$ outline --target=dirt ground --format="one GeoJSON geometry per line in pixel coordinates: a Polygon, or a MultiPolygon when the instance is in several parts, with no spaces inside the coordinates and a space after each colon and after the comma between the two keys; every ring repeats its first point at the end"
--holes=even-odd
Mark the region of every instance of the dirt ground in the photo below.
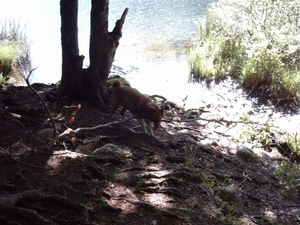
{"type": "MultiPolygon", "coordinates": [[[[204,124],[199,119],[199,112],[187,113],[170,104],[166,108],[166,115],[160,129],[155,133],[155,137],[145,134],[134,119],[106,126],[108,113],[87,103],[65,99],[55,101],[53,97],[54,85],[33,84],[33,86],[47,103],[59,134],[65,134],[52,145],[52,123],[44,106],[34,93],[27,87],[1,87],[0,92],[0,224],[74,224],[137,225],[232,224],[300,224],[300,197],[295,194],[289,198],[280,195],[280,186],[273,172],[276,165],[288,159],[280,155],[275,147],[263,152],[259,159],[253,162],[242,162],[236,159],[235,151],[218,143],[204,145],[202,141],[209,132],[204,124]],[[95,149],[99,149],[107,144],[112,144],[118,150],[94,153],[95,149]],[[221,196],[222,187],[230,187],[235,194],[228,197],[221,196]],[[238,203],[232,202],[233,198],[238,198],[238,203]],[[87,127],[94,129],[77,129],[87,127]],[[174,117],[174,110],[178,113],[174,117]]],[[[113,116],[113,121],[122,121],[118,113],[113,116]]]]}

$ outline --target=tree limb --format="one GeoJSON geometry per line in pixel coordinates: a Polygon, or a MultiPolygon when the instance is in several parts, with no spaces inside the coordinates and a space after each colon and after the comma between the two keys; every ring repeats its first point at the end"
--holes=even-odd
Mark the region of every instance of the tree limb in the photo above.
{"type": "Polygon", "coordinates": [[[111,34],[116,35],[121,37],[122,35],[122,28],[125,21],[126,15],[127,17],[128,11],[130,9],[126,8],[123,13],[120,19],[118,20],[117,21],[113,30],[111,34]]]}

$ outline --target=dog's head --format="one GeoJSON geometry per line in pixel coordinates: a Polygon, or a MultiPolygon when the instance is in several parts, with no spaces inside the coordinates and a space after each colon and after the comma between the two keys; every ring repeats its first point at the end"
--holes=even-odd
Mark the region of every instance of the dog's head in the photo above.
{"type": "Polygon", "coordinates": [[[111,85],[108,89],[109,94],[112,94],[116,92],[123,86],[120,80],[119,81],[118,79],[114,81],[112,85],[112,87],[111,85]]]}
{"type": "Polygon", "coordinates": [[[159,108],[157,105],[153,103],[150,107],[149,116],[150,121],[154,123],[154,128],[157,129],[159,128],[161,121],[161,120],[163,117],[164,108],[159,108]]]}

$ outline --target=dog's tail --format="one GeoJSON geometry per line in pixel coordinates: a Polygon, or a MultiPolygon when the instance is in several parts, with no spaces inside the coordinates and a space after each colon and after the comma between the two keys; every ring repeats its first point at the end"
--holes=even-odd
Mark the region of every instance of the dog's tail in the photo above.
{"type": "Polygon", "coordinates": [[[120,80],[116,79],[113,83],[114,84],[110,87],[109,88],[109,92],[111,93],[115,93],[116,92],[123,86],[120,80]]]}

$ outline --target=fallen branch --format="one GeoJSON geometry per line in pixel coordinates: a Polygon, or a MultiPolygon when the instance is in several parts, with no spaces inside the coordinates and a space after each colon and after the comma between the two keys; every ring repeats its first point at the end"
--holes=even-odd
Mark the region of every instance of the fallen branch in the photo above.
{"type": "MultiPolygon", "coordinates": [[[[234,121],[227,120],[223,118],[217,119],[208,119],[202,118],[198,117],[200,118],[187,119],[179,121],[182,122],[191,122],[201,120],[209,122],[213,122],[218,123],[222,125],[222,123],[226,123],[227,126],[233,123],[236,124],[254,124],[262,126],[265,126],[269,120],[269,119],[264,123],[263,124],[258,122],[250,121],[234,121]]],[[[268,125],[271,127],[277,128],[281,128],[280,127],[272,125],[268,125]]]]}
{"type": "Polygon", "coordinates": [[[75,134],[76,135],[81,134],[85,132],[89,132],[97,130],[103,128],[113,125],[123,123],[133,118],[132,116],[121,121],[110,122],[105,124],[101,124],[93,127],[80,127],[74,130],[71,128],[67,128],[64,132],[60,134],[50,141],[50,142],[47,146],[48,151],[56,142],[57,141],[62,138],[66,136],[71,134],[75,134]]]}
{"type": "Polygon", "coordinates": [[[156,95],[152,95],[148,97],[152,99],[155,98],[159,98],[163,100],[161,104],[163,106],[169,101],[163,96],[155,94],[156,95]]]}
{"type": "Polygon", "coordinates": [[[56,137],[57,133],[56,125],[52,117],[49,109],[47,104],[34,88],[32,87],[29,81],[29,79],[32,73],[36,68],[32,69],[26,79],[24,76],[25,81],[29,88],[33,91],[43,104],[44,105],[46,109],[51,122],[53,127],[53,137],[56,137]]]}

